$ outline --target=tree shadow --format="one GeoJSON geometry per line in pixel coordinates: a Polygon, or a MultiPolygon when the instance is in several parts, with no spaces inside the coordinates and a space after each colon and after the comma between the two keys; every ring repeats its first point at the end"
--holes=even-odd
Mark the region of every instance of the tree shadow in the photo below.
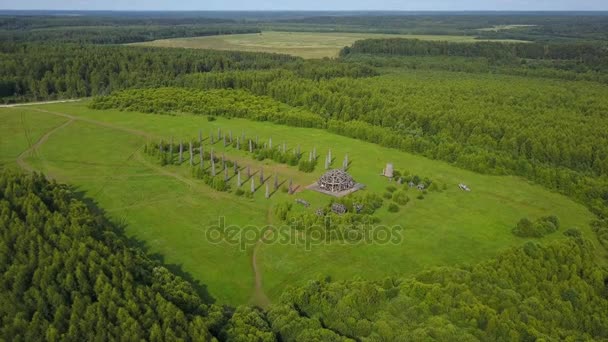
{"type": "Polygon", "coordinates": [[[212,304],[216,302],[209,292],[208,287],[182,268],[182,265],[174,264],[166,264],[164,255],[157,253],[150,253],[150,249],[144,240],[140,240],[134,236],[127,236],[126,231],[127,223],[125,218],[111,219],[106,211],[92,198],[87,196],[85,191],[75,186],[70,185],[68,186],[75,198],[83,202],[92,213],[94,214],[98,224],[114,234],[111,242],[107,241],[108,238],[103,235],[95,236],[95,238],[107,244],[109,243],[118,244],[123,243],[129,248],[141,250],[147,258],[158,265],[166,268],[192,285],[193,289],[205,304],[212,304]],[[117,236],[120,241],[115,241],[117,236]]]}

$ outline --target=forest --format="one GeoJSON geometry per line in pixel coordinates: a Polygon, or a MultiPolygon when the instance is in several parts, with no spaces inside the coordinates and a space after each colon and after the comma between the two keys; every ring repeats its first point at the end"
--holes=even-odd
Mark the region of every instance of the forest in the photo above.
{"type": "Polygon", "coordinates": [[[406,279],[390,278],[377,282],[359,280],[336,282],[326,279],[312,280],[304,287],[286,289],[280,302],[272,305],[265,311],[245,306],[234,308],[217,306],[208,296],[201,297],[198,287],[171,272],[161,264],[152,260],[89,202],[85,202],[68,186],[49,181],[39,174],[25,175],[3,170],[0,174],[0,221],[3,228],[0,242],[0,337],[11,341],[47,340],[147,339],[153,341],[173,340],[196,341],[208,340],[235,341],[299,341],[402,340],[434,339],[484,340],[587,339],[608,339],[608,301],[606,297],[608,273],[597,265],[591,244],[575,234],[565,240],[543,245],[533,242],[504,252],[494,259],[474,266],[436,268],[406,279]]]}

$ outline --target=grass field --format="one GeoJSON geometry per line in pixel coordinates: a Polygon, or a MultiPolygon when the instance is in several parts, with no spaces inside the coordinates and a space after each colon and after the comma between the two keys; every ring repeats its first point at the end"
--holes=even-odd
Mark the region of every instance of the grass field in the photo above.
{"type": "MultiPolygon", "coordinates": [[[[478,262],[496,254],[503,249],[526,241],[511,234],[510,230],[520,218],[556,214],[562,222],[562,231],[576,225],[586,237],[596,240],[587,223],[594,217],[582,206],[567,198],[515,177],[486,176],[459,169],[444,163],[313,129],[303,129],[237,119],[218,119],[209,123],[205,117],[188,115],[166,116],[114,111],[100,111],[87,108],[85,102],[39,105],[30,107],[0,108],[1,164],[5,167],[17,167],[15,160],[25,150],[24,163],[61,181],[75,185],[86,196],[95,200],[113,220],[125,225],[126,234],[144,242],[150,252],[161,256],[166,263],[176,265],[208,287],[210,294],[220,302],[234,304],[261,301],[256,297],[252,262],[253,246],[243,250],[227,243],[211,244],[205,238],[205,231],[223,215],[230,226],[263,225],[274,222],[271,208],[274,203],[302,198],[310,202],[312,210],[327,203],[330,199],[319,193],[304,191],[292,196],[279,192],[265,200],[263,190],[258,190],[253,199],[242,198],[230,193],[215,192],[201,182],[192,178],[188,166],[161,166],[141,151],[146,140],[194,138],[200,128],[206,135],[220,128],[266,139],[271,137],[276,145],[286,142],[289,148],[299,143],[306,154],[315,146],[321,155],[330,148],[339,165],[346,152],[353,164],[349,170],[357,181],[366,184],[365,192],[383,193],[389,182],[378,175],[385,164],[392,161],[398,170],[406,170],[448,185],[446,191],[429,193],[424,200],[417,200],[415,190],[409,190],[410,202],[397,213],[389,213],[384,205],[378,214],[384,225],[398,224],[404,228],[403,242],[399,244],[323,245],[306,252],[302,245],[282,244],[263,244],[256,250],[258,271],[265,292],[272,301],[278,297],[285,286],[302,283],[318,277],[380,279],[390,276],[410,275],[428,266],[478,262]],[[49,131],[53,132],[32,152],[27,148],[49,131]],[[474,190],[469,193],[462,192],[456,186],[463,181],[474,190]]],[[[267,175],[277,172],[282,180],[293,178],[295,184],[302,187],[311,183],[322,173],[321,161],[313,174],[303,174],[295,168],[266,161],[253,161],[246,152],[215,144],[215,150],[256,169],[263,166],[267,175]]],[[[563,238],[561,231],[540,240],[563,238]]]]}
{"type": "Polygon", "coordinates": [[[243,34],[167,39],[131,44],[149,46],[179,48],[190,48],[224,50],[264,52],[286,54],[309,58],[337,57],[338,53],[343,47],[352,45],[356,40],[375,38],[403,38],[427,40],[441,40],[459,42],[472,42],[477,41],[474,36],[436,35],[408,35],[361,33],[353,33],[287,32],[265,31],[258,34],[243,34]]]}

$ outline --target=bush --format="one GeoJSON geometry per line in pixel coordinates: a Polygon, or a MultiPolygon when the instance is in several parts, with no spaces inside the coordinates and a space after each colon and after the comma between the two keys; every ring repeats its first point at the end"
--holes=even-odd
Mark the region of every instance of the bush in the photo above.
{"type": "Polygon", "coordinates": [[[235,191],[235,195],[240,196],[244,195],[245,192],[241,189],[240,188],[235,191]]]}
{"type": "Polygon", "coordinates": [[[300,160],[300,162],[298,164],[298,169],[303,172],[309,173],[314,171],[316,162],[315,160],[309,162],[308,160],[300,160]]]}
{"type": "Polygon", "coordinates": [[[580,230],[576,228],[571,228],[563,232],[565,236],[577,238],[582,237],[582,234],[580,230]]]}
{"type": "Polygon", "coordinates": [[[393,196],[391,192],[387,192],[383,194],[383,197],[387,199],[392,199],[393,196]]]}
{"type": "Polygon", "coordinates": [[[512,231],[513,234],[520,237],[542,237],[546,235],[554,232],[558,230],[559,226],[559,221],[557,217],[553,216],[545,216],[547,217],[542,217],[537,220],[533,222],[526,218],[521,219],[517,224],[517,225],[512,231]]]}
{"type": "Polygon", "coordinates": [[[391,185],[391,186],[386,187],[386,190],[391,193],[395,192],[397,189],[396,187],[391,185]]]}
{"type": "Polygon", "coordinates": [[[409,198],[403,190],[401,190],[393,193],[392,200],[398,204],[400,205],[404,205],[408,203],[409,202],[409,198]]]}
{"type": "Polygon", "coordinates": [[[216,121],[216,117],[214,116],[207,116],[207,121],[211,122],[216,121]]]}
{"type": "Polygon", "coordinates": [[[390,203],[388,207],[388,211],[394,213],[399,211],[399,206],[395,203],[390,203]]]}
{"type": "Polygon", "coordinates": [[[416,198],[420,200],[423,200],[424,199],[424,195],[423,194],[419,194],[416,198]]]}

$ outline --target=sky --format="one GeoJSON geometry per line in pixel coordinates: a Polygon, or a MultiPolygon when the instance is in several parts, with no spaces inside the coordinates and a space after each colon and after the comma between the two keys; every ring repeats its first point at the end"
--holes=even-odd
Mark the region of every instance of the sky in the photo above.
{"type": "Polygon", "coordinates": [[[177,11],[188,10],[388,10],[421,11],[425,10],[440,11],[484,10],[507,11],[512,10],[537,11],[608,10],[608,0],[414,0],[290,0],[167,0],[62,0],[0,0],[0,9],[11,9],[32,10],[36,9],[59,10],[173,10],[177,11]]]}

